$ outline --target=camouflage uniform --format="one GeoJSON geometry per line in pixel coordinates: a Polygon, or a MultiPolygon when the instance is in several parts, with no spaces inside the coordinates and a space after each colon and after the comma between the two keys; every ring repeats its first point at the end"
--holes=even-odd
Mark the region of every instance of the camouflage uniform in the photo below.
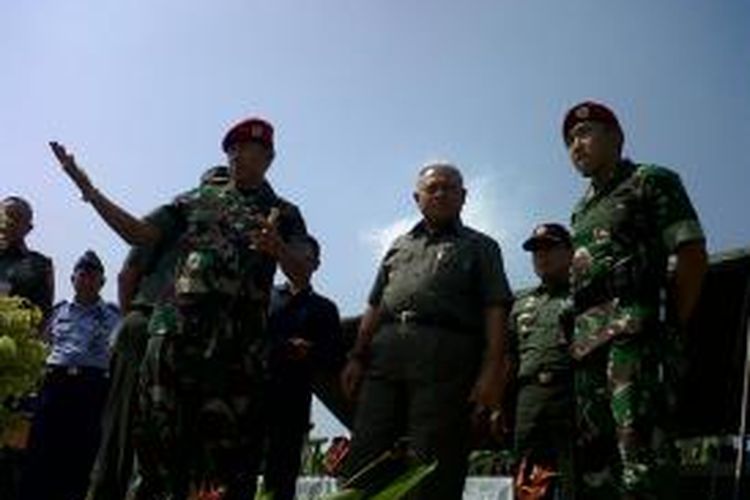
{"type": "Polygon", "coordinates": [[[350,477],[393,445],[402,436],[409,437],[411,447],[420,460],[427,462],[438,459],[438,468],[423,488],[422,498],[461,498],[466,473],[469,439],[470,392],[480,369],[485,342],[484,311],[488,307],[508,304],[512,299],[504,271],[500,248],[494,240],[458,222],[436,234],[431,234],[423,221],[396,240],[385,256],[369,298],[370,306],[380,307],[380,325],[371,342],[371,359],[365,375],[358,404],[350,455],[344,467],[343,476],[350,477]]]}
{"type": "Polygon", "coordinates": [[[156,304],[149,323],[150,339],[141,369],[141,387],[134,436],[143,483],[139,491],[139,498],[184,498],[189,484],[219,486],[227,489],[226,498],[244,498],[254,489],[257,464],[264,375],[265,319],[271,285],[276,266],[274,259],[252,249],[249,237],[257,216],[267,217],[273,207],[279,209],[278,229],[283,239],[289,242],[306,234],[304,223],[296,207],[277,197],[267,183],[257,188],[243,192],[233,187],[204,186],[178,197],[156,224],[164,235],[180,234],[173,296],[156,304]]]}
{"type": "Polygon", "coordinates": [[[576,361],[575,382],[580,459],[577,464],[581,471],[584,497],[594,496],[597,492],[608,496],[627,492],[660,498],[665,495],[670,471],[674,472],[671,446],[663,428],[666,400],[663,377],[668,341],[661,312],[663,291],[666,284],[667,258],[682,244],[704,239],[696,214],[678,176],[668,169],[624,161],[617,165],[611,182],[595,192],[592,186],[575,208],[572,218],[574,253],[571,276],[575,315],[571,353],[576,361]]]}
{"type": "Polygon", "coordinates": [[[570,300],[567,285],[554,289],[542,285],[519,295],[511,312],[509,325],[510,349],[517,361],[517,395],[515,419],[515,447],[530,469],[537,464],[559,472],[562,476],[561,489],[565,498],[572,498],[573,485],[572,452],[573,443],[571,437],[574,427],[571,360],[567,350],[568,343],[562,327],[561,316],[569,307],[570,300]]]}
{"type": "MultiPolygon", "coordinates": [[[[131,437],[131,432],[139,370],[148,342],[148,324],[153,305],[161,299],[170,296],[179,247],[174,240],[163,239],[157,245],[132,248],[126,258],[125,267],[133,267],[142,270],[142,277],[139,283],[129,311],[115,329],[110,364],[110,387],[102,418],[102,431],[101,442],[91,480],[89,500],[108,500],[124,498],[133,474],[134,452],[131,437]]],[[[159,221],[169,210],[163,206],[145,217],[147,221],[159,221]]]]}

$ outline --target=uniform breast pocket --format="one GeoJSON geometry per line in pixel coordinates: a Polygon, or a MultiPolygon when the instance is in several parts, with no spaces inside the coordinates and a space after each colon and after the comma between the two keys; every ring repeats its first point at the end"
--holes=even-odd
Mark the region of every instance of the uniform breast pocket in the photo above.
{"type": "Polygon", "coordinates": [[[622,238],[627,239],[633,238],[638,226],[641,224],[642,210],[640,209],[639,198],[634,189],[625,189],[613,196],[608,208],[609,215],[608,219],[610,232],[618,239],[622,238]]]}
{"type": "Polygon", "coordinates": [[[73,328],[73,324],[70,320],[66,319],[62,319],[55,322],[52,330],[52,335],[57,339],[66,338],[70,336],[73,328]]]}
{"type": "Polygon", "coordinates": [[[397,281],[405,277],[408,277],[414,273],[414,265],[415,261],[413,253],[407,250],[399,250],[389,257],[386,262],[386,266],[388,270],[388,281],[390,282],[397,281]]]}
{"type": "Polygon", "coordinates": [[[462,288],[470,279],[473,260],[471,254],[466,249],[453,245],[449,245],[439,249],[435,255],[431,270],[435,280],[455,288],[462,288]]]}
{"type": "Polygon", "coordinates": [[[532,331],[536,322],[537,317],[536,313],[532,310],[525,310],[520,312],[516,318],[517,329],[520,336],[523,337],[527,337],[532,331]]]}

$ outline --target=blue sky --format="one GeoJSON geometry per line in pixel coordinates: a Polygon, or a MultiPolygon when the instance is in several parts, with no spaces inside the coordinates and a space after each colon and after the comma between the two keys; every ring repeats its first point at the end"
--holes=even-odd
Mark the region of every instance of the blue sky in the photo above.
{"type": "Polygon", "coordinates": [[[56,260],[58,300],[70,296],[69,276],[74,260],[88,247],[102,255],[111,278],[104,295],[114,299],[114,277],[127,249],[79,198],[69,181],[57,170],[45,143],[60,139],[73,150],[98,187],[139,215],[195,184],[203,168],[224,161],[218,143],[229,124],[252,114],[264,115],[276,125],[278,154],[269,176],[277,191],[300,206],[311,230],[324,244],[324,264],[315,280],[320,290],[337,301],[344,315],[360,312],[384,244],[416,216],[410,192],[419,166],[430,159],[451,159],[463,169],[469,188],[466,221],[496,237],[503,247],[512,284],[519,287],[533,282],[530,265],[519,245],[535,222],[550,220],[568,221],[570,208],[585,186],[570,166],[559,134],[564,110],[589,97],[610,104],[618,113],[626,133],[626,153],[635,159],[670,166],[680,173],[702,218],[712,252],[750,244],[747,204],[750,165],[744,148],[750,139],[750,5],[740,0],[524,1],[366,0],[179,0],[111,2],[74,0],[0,1],[0,193],[25,195],[36,206],[36,226],[29,243],[56,260]]]}

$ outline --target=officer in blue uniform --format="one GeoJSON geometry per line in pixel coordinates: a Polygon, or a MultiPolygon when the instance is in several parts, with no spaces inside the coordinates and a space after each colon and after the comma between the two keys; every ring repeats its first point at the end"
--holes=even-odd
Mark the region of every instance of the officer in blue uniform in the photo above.
{"type": "Polygon", "coordinates": [[[88,478],[98,445],[101,413],[108,387],[107,371],[111,333],[119,318],[117,307],[102,300],[99,294],[105,280],[102,263],[95,253],[89,249],[77,262],[71,279],[75,290],[73,301],[63,301],[54,307],[45,331],[51,348],[47,361],[45,378],[39,396],[39,404],[31,431],[28,462],[22,483],[21,498],[31,500],[66,500],[85,497],[88,478]]]}

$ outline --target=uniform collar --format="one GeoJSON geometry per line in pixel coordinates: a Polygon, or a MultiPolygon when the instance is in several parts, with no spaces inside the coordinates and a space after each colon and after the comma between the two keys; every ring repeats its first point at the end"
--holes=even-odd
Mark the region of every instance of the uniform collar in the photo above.
{"type": "Polygon", "coordinates": [[[91,309],[100,308],[104,306],[104,302],[101,296],[98,300],[90,304],[83,304],[74,299],[71,301],[71,305],[79,309],[84,309],[86,310],[91,309]]]}
{"type": "Polygon", "coordinates": [[[546,293],[548,295],[552,297],[563,295],[568,295],[570,292],[570,287],[566,282],[566,284],[551,286],[542,283],[537,290],[542,293],[546,293]]]}
{"type": "Polygon", "coordinates": [[[536,289],[541,293],[545,293],[551,296],[558,296],[565,295],[569,294],[570,287],[568,282],[560,284],[556,284],[551,286],[542,282],[536,289]]]}
{"type": "Polygon", "coordinates": [[[313,288],[311,284],[309,284],[304,288],[300,290],[296,293],[293,292],[292,286],[288,283],[284,283],[278,287],[279,293],[285,296],[293,297],[311,295],[313,292],[313,288]]]}
{"type": "Polygon", "coordinates": [[[241,189],[233,184],[229,184],[232,188],[244,196],[257,196],[263,198],[263,199],[274,200],[277,198],[276,194],[271,186],[265,179],[260,185],[248,188],[241,189]]]}
{"type": "Polygon", "coordinates": [[[0,251],[0,256],[13,257],[22,257],[27,255],[31,252],[23,242],[15,246],[10,247],[0,251]]]}
{"type": "Polygon", "coordinates": [[[410,234],[413,236],[421,236],[423,235],[435,237],[448,236],[456,236],[462,234],[464,230],[464,226],[459,218],[450,224],[443,227],[436,231],[429,231],[425,220],[423,219],[419,222],[411,229],[410,234]]]}
{"type": "Polygon", "coordinates": [[[597,189],[594,186],[591,182],[584,197],[585,204],[593,200],[602,197],[610,192],[624,180],[634,173],[636,169],[636,165],[629,159],[622,159],[616,166],[611,178],[601,188],[597,189]]]}

